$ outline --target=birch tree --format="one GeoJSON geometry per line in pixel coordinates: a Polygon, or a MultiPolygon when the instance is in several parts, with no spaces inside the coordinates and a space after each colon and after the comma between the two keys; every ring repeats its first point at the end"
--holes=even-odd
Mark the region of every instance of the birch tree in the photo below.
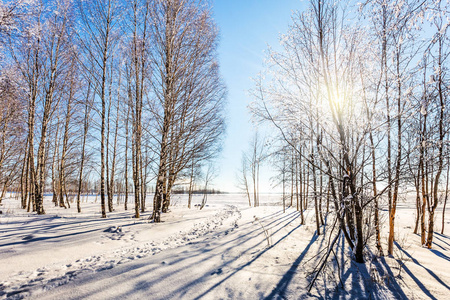
{"type": "Polygon", "coordinates": [[[80,26],[78,29],[78,41],[82,55],[81,61],[84,71],[93,73],[92,79],[94,83],[96,98],[100,103],[101,108],[98,113],[101,119],[100,132],[100,193],[102,218],[106,218],[106,182],[105,178],[106,160],[106,115],[108,86],[107,86],[111,68],[111,59],[119,38],[118,29],[120,18],[122,11],[121,2],[114,0],[91,0],[87,1],[78,1],[78,9],[80,20],[80,26]]]}
{"type": "Polygon", "coordinates": [[[154,40],[155,48],[152,52],[153,68],[153,93],[157,100],[154,111],[159,133],[158,144],[159,144],[156,186],[153,204],[153,222],[160,222],[162,212],[167,210],[170,200],[170,193],[180,171],[189,166],[192,156],[201,153],[210,153],[211,148],[220,137],[224,127],[222,112],[224,96],[224,88],[220,80],[216,58],[217,30],[211,17],[211,12],[206,2],[170,0],[163,0],[153,3],[151,17],[154,22],[152,35],[154,40]]]}

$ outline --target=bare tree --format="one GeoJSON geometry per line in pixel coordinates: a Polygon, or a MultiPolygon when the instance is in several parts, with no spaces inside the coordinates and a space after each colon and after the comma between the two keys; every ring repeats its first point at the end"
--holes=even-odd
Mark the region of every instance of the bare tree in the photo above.
{"type": "Polygon", "coordinates": [[[209,191],[209,184],[210,186],[212,180],[218,175],[217,170],[214,165],[213,162],[209,162],[206,167],[206,169],[204,175],[204,188],[202,202],[199,208],[200,210],[203,209],[206,204],[209,191]]]}
{"type": "Polygon", "coordinates": [[[445,212],[448,199],[449,185],[450,166],[450,162],[448,160],[447,162],[446,181],[445,191],[444,198],[444,202],[442,212],[442,219],[441,234],[444,234],[445,220],[445,212]]]}
{"type": "Polygon", "coordinates": [[[241,166],[239,170],[239,172],[237,176],[238,180],[238,183],[240,187],[245,193],[248,199],[249,205],[250,208],[252,206],[249,188],[250,188],[248,176],[249,170],[249,166],[248,159],[245,153],[246,152],[243,152],[241,158],[241,166]]]}
{"type": "Polygon", "coordinates": [[[82,189],[83,181],[83,173],[85,165],[87,137],[90,123],[91,103],[90,98],[92,95],[91,89],[92,81],[88,79],[87,86],[86,95],[84,101],[84,108],[83,131],[81,147],[81,152],[79,173],[77,193],[77,210],[80,214],[81,210],[81,205],[80,201],[82,189]]]}
{"type": "MultiPolygon", "coordinates": [[[[0,164],[0,182],[3,186],[0,196],[0,203],[5,195],[6,191],[14,182],[18,178],[23,178],[24,167],[20,168],[20,164],[26,161],[27,156],[26,143],[26,124],[23,120],[26,118],[25,113],[21,108],[24,106],[18,87],[13,80],[14,74],[13,68],[7,67],[2,69],[2,74],[0,77],[0,164]]],[[[26,206],[22,201],[22,207],[26,206]]]]}
{"type": "Polygon", "coordinates": [[[91,77],[95,81],[94,86],[96,95],[98,96],[101,103],[101,109],[99,113],[101,119],[100,158],[101,165],[100,176],[100,194],[101,200],[102,218],[106,218],[106,203],[105,194],[106,190],[105,173],[106,164],[105,159],[106,118],[107,96],[108,89],[107,85],[108,81],[108,71],[111,67],[111,58],[118,41],[119,36],[117,32],[118,24],[122,10],[120,1],[112,0],[92,0],[88,1],[78,1],[80,21],[80,27],[78,33],[80,46],[83,53],[82,62],[85,71],[92,72],[96,75],[91,77]]]}
{"type": "Polygon", "coordinates": [[[250,151],[248,155],[248,162],[250,167],[251,173],[251,178],[253,185],[253,197],[254,207],[258,207],[260,203],[259,200],[259,192],[260,168],[262,163],[267,156],[265,149],[265,139],[260,139],[258,132],[255,133],[250,143],[250,151]]]}
{"type": "MultiPolygon", "coordinates": [[[[66,156],[68,155],[69,147],[69,143],[70,125],[73,114],[73,108],[75,95],[77,87],[76,76],[75,55],[70,67],[67,82],[69,90],[68,93],[67,98],[63,137],[63,142],[61,152],[60,164],[59,171],[59,201],[60,205],[64,203],[64,195],[67,195],[66,178],[66,156]]],[[[70,209],[70,204],[66,196],[67,205],[70,209]]]]}
{"type": "MultiPolygon", "coordinates": [[[[428,227],[428,233],[426,243],[427,248],[431,249],[433,237],[434,227],[435,211],[439,202],[439,187],[444,161],[444,140],[448,129],[446,124],[448,124],[446,116],[449,97],[449,88],[447,84],[448,80],[445,75],[444,70],[444,66],[450,54],[448,50],[448,38],[446,35],[448,24],[446,18],[443,14],[439,14],[432,20],[436,31],[436,35],[432,41],[432,48],[429,54],[435,59],[433,60],[435,73],[432,77],[431,83],[434,87],[434,91],[432,97],[436,99],[435,124],[437,128],[433,140],[437,149],[436,162],[437,167],[432,180],[433,188],[431,197],[428,198],[429,202],[427,204],[429,216],[428,227]]],[[[440,3],[438,7],[440,12],[440,3]]]]}
{"type": "Polygon", "coordinates": [[[170,203],[170,194],[178,175],[181,171],[189,166],[193,155],[204,153],[203,160],[211,156],[211,148],[217,144],[224,127],[222,113],[224,94],[224,89],[219,77],[216,56],[217,30],[211,18],[211,12],[207,6],[195,1],[163,0],[154,2],[151,12],[151,17],[154,21],[153,34],[155,49],[152,53],[154,82],[153,91],[157,99],[157,104],[153,109],[158,127],[159,135],[158,168],[156,180],[156,186],[153,204],[153,222],[160,222],[161,213],[167,210],[170,203]]]}

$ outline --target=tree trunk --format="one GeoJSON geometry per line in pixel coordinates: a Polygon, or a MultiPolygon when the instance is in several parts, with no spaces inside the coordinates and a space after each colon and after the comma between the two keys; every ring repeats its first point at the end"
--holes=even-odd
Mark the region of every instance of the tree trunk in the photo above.
{"type": "MultiPolygon", "coordinates": [[[[41,138],[38,149],[37,158],[37,177],[35,183],[35,189],[36,197],[35,201],[37,214],[40,215],[45,214],[43,203],[44,192],[45,182],[45,158],[46,154],[47,126],[49,110],[45,109],[43,118],[42,123],[41,134],[41,138]]],[[[45,104],[45,105],[47,109],[47,104],[45,104]]]]}
{"type": "MultiPolygon", "coordinates": [[[[317,235],[321,235],[320,228],[320,224],[319,209],[318,205],[317,188],[316,168],[315,165],[314,148],[315,147],[311,146],[311,160],[312,164],[311,165],[312,169],[313,183],[314,205],[315,213],[316,233],[317,235]]],[[[311,142],[312,144],[312,139],[311,142]]]]}
{"type": "MultiPolygon", "coordinates": [[[[303,198],[305,197],[303,191],[304,191],[303,186],[303,177],[304,179],[303,172],[303,165],[300,159],[298,161],[299,185],[299,195],[300,193],[299,202],[299,206],[301,219],[301,223],[302,225],[305,223],[304,220],[303,198]]],[[[300,145],[300,149],[299,152],[302,153],[302,148],[300,145]]]]}
{"type": "Polygon", "coordinates": [[[125,186],[124,205],[124,209],[127,210],[128,208],[128,157],[129,137],[129,121],[130,107],[128,103],[127,108],[127,113],[125,125],[125,142],[124,165],[124,181],[125,186]]]}
{"type": "Polygon", "coordinates": [[[105,93],[106,71],[107,52],[107,48],[105,47],[103,59],[103,70],[101,85],[101,100],[102,104],[101,117],[101,164],[100,181],[101,215],[102,218],[106,218],[106,210],[105,187],[105,127],[106,127],[105,123],[106,106],[105,93]]]}
{"type": "MultiPolygon", "coordinates": [[[[322,208],[323,196],[323,176],[322,172],[320,172],[319,183],[319,189],[318,202],[319,200],[318,207],[318,211],[320,219],[320,223],[321,225],[325,225],[322,208]]],[[[320,161],[319,166],[320,166],[320,170],[322,170],[322,161],[320,161]]]]}
{"type": "Polygon", "coordinates": [[[399,189],[402,154],[402,109],[401,105],[402,91],[401,79],[400,66],[400,50],[397,50],[396,56],[397,84],[397,115],[397,154],[395,172],[394,188],[392,200],[390,200],[389,211],[389,226],[388,249],[388,254],[393,256],[393,248],[395,224],[395,220],[396,208],[398,197],[399,189]]]}
{"type": "Polygon", "coordinates": [[[379,215],[378,197],[377,190],[376,164],[375,148],[372,131],[370,131],[369,135],[371,151],[372,161],[372,179],[373,183],[372,183],[374,202],[374,217],[376,236],[376,246],[378,253],[378,255],[382,256],[384,255],[381,243],[381,235],[379,215]]]}
{"type": "Polygon", "coordinates": [[[285,213],[286,203],[285,205],[286,197],[285,193],[286,171],[286,161],[284,157],[283,156],[283,161],[282,178],[282,197],[283,209],[283,213],[285,213]]]}
{"type": "MultiPolygon", "coordinates": [[[[254,207],[256,207],[258,206],[257,199],[256,180],[256,163],[255,159],[253,159],[252,166],[252,175],[253,187],[253,191],[254,207]]],[[[284,198],[284,187],[283,189],[283,200],[284,198]]],[[[254,151],[255,152],[256,150],[256,145],[254,151]]],[[[254,152],[254,158],[256,154],[254,152]]],[[[283,181],[284,183],[284,178],[283,181]]]]}
{"type": "MultiPolygon", "coordinates": [[[[189,182],[188,199],[188,206],[189,210],[191,208],[192,196],[193,189],[194,173],[194,157],[193,155],[190,175],[189,182]]],[[[250,200],[249,198],[249,202],[250,204],[250,200]]],[[[251,204],[250,205],[251,207],[251,204]]]]}
{"type": "Polygon", "coordinates": [[[355,200],[355,213],[356,225],[357,239],[355,253],[355,258],[356,262],[363,263],[364,263],[364,258],[363,254],[364,246],[363,225],[363,213],[359,200],[355,200]]]}
{"type": "MultiPolygon", "coordinates": [[[[113,154],[111,168],[111,174],[109,188],[110,197],[109,201],[110,203],[110,207],[113,211],[113,203],[112,205],[115,189],[114,190],[115,184],[115,170],[117,151],[117,145],[119,121],[119,101],[117,101],[116,117],[115,122],[114,142],[113,149],[113,154]]],[[[120,80],[121,76],[119,71],[119,88],[120,86],[120,80]]],[[[116,96],[119,97],[119,94],[116,96]]]]}
{"type": "MultiPolygon", "coordinates": [[[[145,206],[146,198],[146,182],[147,174],[147,170],[145,167],[145,173],[144,170],[144,164],[142,156],[142,151],[140,151],[141,158],[140,159],[140,166],[139,166],[141,182],[141,211],[142,213],[145,212],[146,204],[145,206]]],[[[146,156],[146,161],[147,159],[147,154],[146,156]]]]}
{"type": "Polygon", "coordinates": [[[416,199],[416,219],[415,223],[414,234],[417,234],[418,232],[419,225],[422,212],[421,210],[421,206],[420,187],[420,168],[418,168],[417,172],[417,176],[415,179],[416,199]]]}
{"type": "Polygon", "coordinates": [[[304,209],[306,210],[308,209],[309,191],[310,185],[309,187],[310,175],[310,167],[307,165],[305,165],[305,174],[304,178],[306,179],[305,181],[305,185],[304,192],[305,190],[304,199],[304,209]]]}
{"type": "MultiPolygon", "coordinates": [[[[64,203],[64,194],[66,194],[65,169],[65,163],[66,155],[68,151],[69,129],[70,121],[72,112],[71,111],[71,104],[73,96],[73,81],[71,84],[67,106],[64,131],[62,153],[60,163],[59,182],[60,194],[59,192],[60,201],[60,205],[64,203]]],[[[69,202],[66,195],[67,204],[69,202]]]]}
{"type": "Polygon", "coordinates": [[[291,178],[290,185],[291,189],[290,198],[290,207],[293,207],[294,189],[294,150],[292,150],[291,159],[291,178]]]}
{"type": "Polygon", "coordinates": [[[28,181],[28,168],[29,170],[28,163],[28,148],[29,144],[28,141],[28,137],[25,146],[24,155],[21,176],[20,184],[21,192],[21,207],[22,209],[26,209],[27,200],[28,196],[28,187],[27,189],[28,181]]]}
{"type": "Polygon", "coordinates": [[[421,132],[421,136],[420,141],[421,143],[420,148],[419,165],[419,169],[421,174],[422,196],[421,218],[420,222],[421,228],[421,244],[425,246],[426,240],[426,228],[425,223],[426,211],[426,207],[428,200],[427,187],[428,183],[426,179],[425,165],[424,161],[425,157],[426,146],[427,118],[426,113],[423,120],[423,126],[421,132]]]}
{"type": "MultiPolygon", "coordinates": [[[[161,212],[164,194],[165,187],[166,173],[167,145],[167,130],[168,129],[163,129],[163,135],[161,145],[160,158],[158,174],[154,199],[153,212],[153,221],[159,223],[161,220],[161,212]]],[[[163,123],[168,126],[168,120],[163,123]]],[[[167,126],[162,126],[164,128],[167,126]]]]}
{"type": "Polygon", "coordinates": [[[438,194],[438,190],[440,178],[443,169],[444,155],[443,149],[445,133],[444,130],[444,126],[445,118],[444,120],[445,104],[443,85],[444,85],[442,75],[442,57],[443,39],[442,35],[439,35],[439,44],[438,67],[438,93],[440,102],[439,111],[439,128],[438,151],[438,163],[436,175],[434,179],[433,197],[433,203],[429,210],[429,220],[428,235],[426,245],[428,249],[432,249],[432,244],[434,229],[434,215],[439,201],[438,194]]]}
{"type": "MultiPolygon", "coordinates": [[[[59,205],[58,198],[58,190],[56,173],[57,171],[57,166],[56,158],[59,157],[59,117],[58,115],[57,127],[55,135],[55,140],[53,157],[52,162],[52,202],[54,202],[55,207],[59,205]]],[[[63,204],[65,208],[64,201],[63,203],[63,204]]]]}
{"type": "Polygon", "coordinates": [[[441,234],[444,234],[445,216],[446,204],[447,204],[449,187],[449,183],[450,167],[450,163],[449,161],[447,165],[446,184],[444,200],[443,208],[442,213],[442,221],[441,234]]]}
{"type": "Polygon", "coordinates": [[[392,190],[391,186],[392,182],[392,166],[391,159],[392,161],[391,150],[391,123],[390,110],[389,87],[389,82],[387,60],[387,18],[388,16],[387,7],[383,6],[382,19],[383,24],[382,49],[382,66],[384,75],[385,85],[386,114],[387,134],[387,160],[388,182],[388,187],[389,221],[389,227],[388,250],[388,255],[393,255],[393,245],[394,223],[393,223],[395,215],[392,214],[392,190]]]}
{"type": "Polygon", "coordinates": [[[136,132],[137,128],[136,123],[136,118],[134,118],[133,132],[134,140],[132,144],[132,159],[133,173],[134,191],[135,213],[135,218],[139,218],[140,216],[140,181],[138,167],[137,161],[136,138],[137,134],[136,132]]]}
{"type": "Polygon", "coordinates": [[[296,200],[296,210],[299,211],[300,209],[299,187],[299,166],[298,155],[296,155],[295,158],[295,182],[296,200]]]}
{"type": "MultiPolygon", "coordinates": [[[[106,120],[106,76],[108,55],[109,43],[109,21],[107,27],[107,34],[103,50],[102,70],[101,87],[101,124],[101,161],[100,184],[100,189],[101,211],[101,218],[106,218],[106,209],[105,184],[105,171],[106,167],[105,162],[105,142],[106,120]]],[[[108,15],[110,9],[108,6],[108,15]]]]}
{"type": "Polygon", "coordinates": [[[88,85],[87,96],[85,100],[85,112],[84,123],[83,134],[82,145],[80,163],[80,170],[78,182],[77,201],[77,209],[78,213],[81,213],[81,207],[80,200],[82,188],[83,180],[83,173],[85,158],[86,140],[89,127],[89,118],[90,112],[89,105],[90,105],[88,101],[90,93],[91,82],[89,80],[88,85]]]}
{"type": "Polygon", "coordinates": [[[165,199],[163,205],[162,212],[167,214],[171,200],[171,191],[175,182],[176,178],[176,177],[175,173],[170,173],[168,177],[167,184],[165,199]]]}
{"type": "Polygon", "coordinates": [[[108,212],[112,212],[113,210],[113,202],[110,183],[110,161],[109,163],[110,155],[110,151],[109,153],[110,145],[110,129],[111,125],[110,118],[111,114],[112,98],[112,71],[111,69],[109,88],[108,87],[109,97],[106,121],[106,153],[105,160],[106,168],[105,173],[106,171],[106,176],[105,181],[107,198],[108,212]]]}

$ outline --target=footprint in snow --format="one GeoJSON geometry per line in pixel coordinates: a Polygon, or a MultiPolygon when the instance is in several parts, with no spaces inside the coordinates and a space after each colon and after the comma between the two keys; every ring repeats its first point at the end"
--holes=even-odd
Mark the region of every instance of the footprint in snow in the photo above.
{"type": "Polygon", "coordinates": [[[222,268],[220,268],[215,271],[210,274],[212,275],[216,275],[214,274],[219,275],[223,273],[222,268]]]}
{"type": "Polygon", "coordinates": [[[30,240],[34,238],[34,235],[30,234],[31,235],[27,235],[22,238],[22,240],[26,241],[30,240]]]}

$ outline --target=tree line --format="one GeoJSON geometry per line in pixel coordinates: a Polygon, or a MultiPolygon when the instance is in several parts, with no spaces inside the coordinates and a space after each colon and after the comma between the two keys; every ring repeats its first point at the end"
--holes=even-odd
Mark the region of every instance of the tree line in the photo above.
{"type": "Polygon", "coordinates": [[[1,134],[0,172],[3,196],[8,189],[19,192],[22,208],[44,214],[44,192],[51,192],[55,206],[70,207],[70,198],[75,196],[78,212],[81,212],[80,197],[89,182],[98,181],[102,217],[114,210],[114,194],[123,194],[125,210],[134,203],[134,214],[137,219],[145,210],[149,185],[154,185],[152,221],[160,222],[162,213],[167,212],[173,187],[180,182],[194,182],[220,151],[222,135],[225,129],[224,112],[226,90],[220,76],[217,58],[218,29],[213,19],[210,2],[201,0],[88,0],[24,1],[2,1],[0,8],[1,70],[0,78],[1,134]]]}

